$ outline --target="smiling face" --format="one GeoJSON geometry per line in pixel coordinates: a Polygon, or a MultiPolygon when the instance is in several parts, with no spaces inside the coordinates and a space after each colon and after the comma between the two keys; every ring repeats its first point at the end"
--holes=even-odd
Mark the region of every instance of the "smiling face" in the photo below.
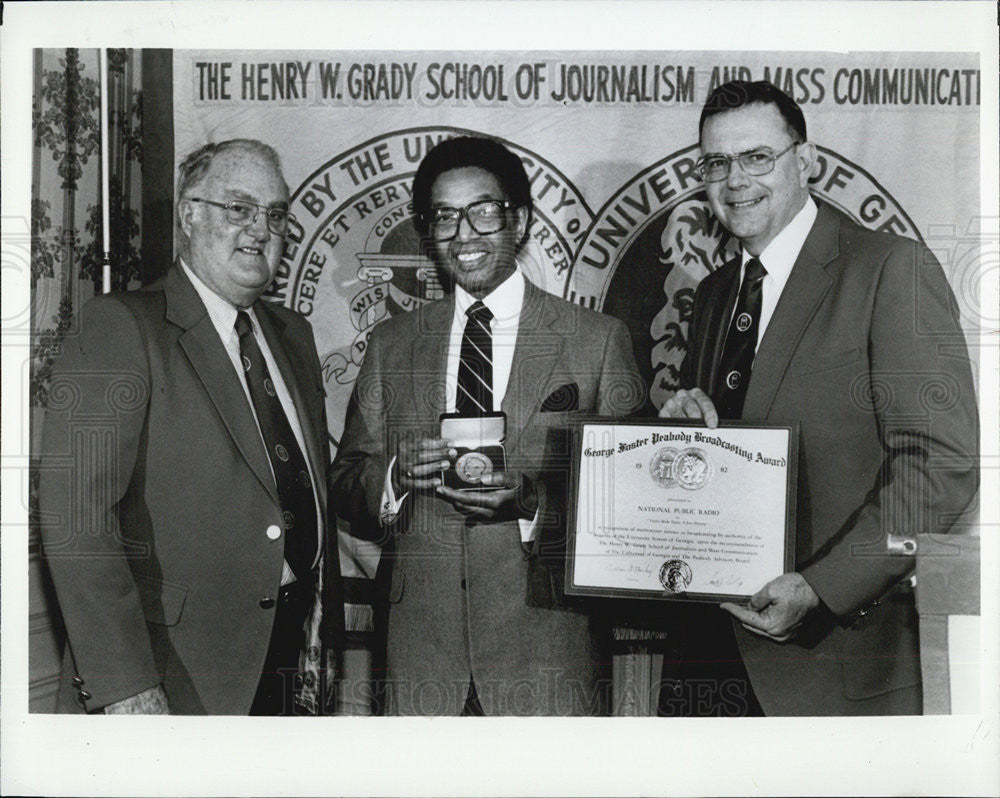
{"type": "MultiPolygon", "coordinates": [[[[482,235],[474,231],[466,218],[462,217],[455,237],[449,241],[434,241],[433,246],[435,260],[457,284],[477,299],[487,296],[515,270],[517,246],[525,231],[527,211],[524,207],[507,211],[507,223],[503,231],[482,235]]],[[[492,173],[477,167],[461,167],[444,172],[435,179],[430,192],[430,208],[447,207],[462,209],[476,201],[489,199],[505,201],[509,199],[492,173]]]]}
{"type": "MultiPolygon", "coordinates": [[[[230,223],[223,208],[183,198],[179,204],[180,225],[188,240],[184,252],[185,260],[193,271],[214,292],[238,307],[249,307],[269,285],[276,272],[283,250],[283,238],[268,231],[265,214],[260,211],[255,222],[247,227],[230,223]]],[[[282,176],[269,161],[253,151],[235,150],[219,154],[211,162],[203,178],[185,191],[187,197],[194,196],[223,203],[243,199],[267,207],[288,207],[288,191],[282,176]]]]}
{"type": "MultiPolygon", "coordinates": [[[[803,207],[808,197],[808,180],[816,159],[815,146],[805,143],[791,149],[776,160],[772,173],[756,176],[748,175],[737,162],[731,164],[728,179],[716,182],[706,182],[706,192],[712,208],[718,218],[752,255],[759,255],[803,207]]],[[[705,123],[701,137],[702,154],[735,154],[765,146],[777,154],[796,141],[776,106],[769,104],[751,104],[712,116],[705,123]]]]}

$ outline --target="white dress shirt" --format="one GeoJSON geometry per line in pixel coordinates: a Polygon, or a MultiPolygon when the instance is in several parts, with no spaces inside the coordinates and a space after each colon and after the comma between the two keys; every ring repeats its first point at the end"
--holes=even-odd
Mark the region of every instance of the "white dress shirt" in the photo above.
{"type": "MultiPolygon", "coordinates": [[[[494,411],[500,411],[510,378],[525,290],[524,278],[520,270],[516,270],[492,292],[481,300],[494,316],[491,320],[493,380],[492,391],[494,411]]],[[[455,413],[461,346],[467,321],[466,312],[477,299],[456,284],[455,289],[455,308],[450,330],[445,378],[446,392],[446,412],[455,413]]],[[[393,521],[408,493],[396,499],[391,484],[391,474],[396,457],[389,462],[382,496],[380,518],[383,524],[393,521]]],[[[537,513],[532,520],[518,519],[522,542],[527,543],[534,539],[536,532],[537,513]]]]}
{"type": "MultiPolygon", "coordinates": [[[[817,207],[814,200],[810,196],[803,207],[766,247],[758,257],[766,272],[762,286],[762,304],[756,348],[762,339],[795,263],[817,216],[817,207]]],[[[746,275],[747,263],[753,256],[743,248],[741,287],[746,275]]]]}
{"type": "MultiPolygon", "coordinates": [[[[283,410],[302,453],[314,485],[317,480],[309,460],[301,427],[293,401],[265,338],[262,333],[252,308],[238,308],[214,292],[180,259],[181,266],[201,299],[229,357],[246,395],[251,412],[260,430],[241,360],[238,334],[235,329],[236,318],[239,310],[245,310],[250,318],[254,336],[261,351],[283,410]]],[[[317,516],[317,559],[313,563],[314,568],[321,552],[321,542],[323,538],[322,517],[316,492],[313,488],[317,516]]],[[[281,585],[287,585],[296,579],[286,560],[283,564],[281,585]]],[[[267,449],[261,432],[261,443],[267,449]]]]}

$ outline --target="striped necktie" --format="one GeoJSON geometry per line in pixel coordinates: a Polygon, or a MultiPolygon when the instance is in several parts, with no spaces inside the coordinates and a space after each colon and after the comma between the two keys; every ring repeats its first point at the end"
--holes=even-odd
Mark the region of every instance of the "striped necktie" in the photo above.
{"type": "Polygon", "coordinates": [[[493,411],[493,368],[492,361],[493,351],[490,324],[493,314],[482,302],[477,300],[467,311],[467,320],[461,346],[458,373],[458,385],[456,397],[456,413],[469,416],[480,416],[493,411]]]}

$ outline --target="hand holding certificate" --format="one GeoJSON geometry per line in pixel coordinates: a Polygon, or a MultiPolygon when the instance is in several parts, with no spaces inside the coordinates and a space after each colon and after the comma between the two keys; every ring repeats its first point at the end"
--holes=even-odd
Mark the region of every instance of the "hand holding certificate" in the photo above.
{"type": "Polygon", "coordinates": [[[744,600],[790,568],[792,555],[796,430],[792,425],[750,426],[736,421],[711,430],[702,425],[636,421],[614,422],[605,419],[580,422],[576,437],[572,538],[567,568],[567,592],[576,594],[705,600],[744,600]]]}

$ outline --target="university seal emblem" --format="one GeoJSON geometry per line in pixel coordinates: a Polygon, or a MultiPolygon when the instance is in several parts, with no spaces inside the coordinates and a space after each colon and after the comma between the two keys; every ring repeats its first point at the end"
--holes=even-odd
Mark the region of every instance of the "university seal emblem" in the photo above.
{"type": "MultiPolygon", "coordinates": [[[[293,190],[290,209],[297,221],[290,227],[279,271],[266,297],[303,313],[312,324],[321,361],[332,444],[338,445],[348,402],[373,329],[383,320],[443,297],[444,288],[414,226],[411,191],[413,175],[425,154],[442,139],[457,135],[484,135],[478,131],[447,127],[402,129],[367,140],[321,164],[293,190]]],[[[523,160],[531,184],[535,211],[527,243],[519,256],[520,267],[536,285],[561,296],[580,237],[593,221],[590,209],[570,181],[550,162],[513,142],[503,142],[523,160]]]]}

